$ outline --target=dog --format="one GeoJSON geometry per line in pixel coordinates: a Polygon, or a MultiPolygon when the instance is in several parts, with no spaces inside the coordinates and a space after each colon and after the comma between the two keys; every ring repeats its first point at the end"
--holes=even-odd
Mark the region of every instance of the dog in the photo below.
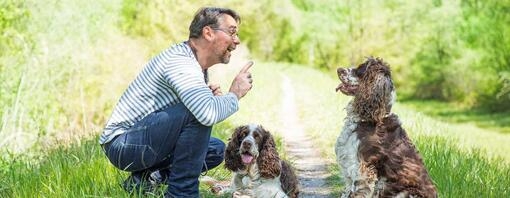
{"type": "Polygon", "coordinates": [[[297,198],[299,194],[298,180],[294,170],[288,162],[280,158],[275,146],[275,142],[271,133],[259,125],[252,124],[240,126],[235,128],[231,138],[229,140],[225,153],[225,168],[233,172],[233,176],[230,188],[220,193],[233,193],[234,198],[244,194],[256,198],[282,198],[284,197],[297,198]]]}
{"type": "Polygon", "coordinates": [[[337,73],[341,83],[335,90],[353,98],[345,108],[347,113],[344,125],[335,145],[335,151],[345,184],[345,189],[340,197],[437,197],[437,191],[420,155],[403,128],[397,115],[391,112],[392,105],[396,102],[396,92],[392,79],[389,65],[380,58],[369,57],[357,67],[345,68],[338,68],[337,73]]]}

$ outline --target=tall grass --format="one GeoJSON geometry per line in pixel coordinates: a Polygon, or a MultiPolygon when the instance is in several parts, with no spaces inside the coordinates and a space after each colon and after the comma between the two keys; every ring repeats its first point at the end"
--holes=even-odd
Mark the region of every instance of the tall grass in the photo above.
{"type": "Polygon", "coordinates": [[[67,197],[106,196],[116,192],[120,194],[121,189],[112,180],[120,179],[119,176],[112,166],[108,166],[100,148],[97,144],[97,140],[87,140],[79,144],[75,144],[70,147],[59,147],[49,152],[41,159],[36,161],[32,160],[19,159],[11,160],[2,160],[0,163],[2,179],[1,181],[2,187],[0,191],[0,197],[67,197]]]}
{"type": "MultiPolygon", "coordinates": [[[[129,174],[115,168],[108,160],[105,156],[101,148],[97,143],[97,137],[93,136],[86,139],[79,143],[66,147],[62,146],[52,149],[39,159],[0,159],[0,197],[161,197],[165,190],[164,186],[153,194],[143,194],[136,191],[130,195],[123,190],[120,185],[129,174]]],[[[220,180],[230,180],[230,173],[221,167],[208,171],[207,175],[220,180]]],[[[225,134],[221,134],[221,130],[230,131],[231,129],[227,123],[215,127],[214,131],[220,131],[220,133],[214,132],[213,135],[222,138],[226,138],[225,134]]],[[[201,192],[204,198],[212,196],[207,186],[201,185],[201,192]]]]}
{"type": "Polygon", "coordinates": [[[478,150],[467,152],[456,147],[457,142],[447,139],[444,137],[419,135],[414,140],[424,159],[424,161],[440,193],[440,197],[508,197],[510,194],[510,177],[506,177],[510,174],[510,166],[506,163],[502,163],[503,159],[499,159],[489,160],[485,154],[478,150]]]}

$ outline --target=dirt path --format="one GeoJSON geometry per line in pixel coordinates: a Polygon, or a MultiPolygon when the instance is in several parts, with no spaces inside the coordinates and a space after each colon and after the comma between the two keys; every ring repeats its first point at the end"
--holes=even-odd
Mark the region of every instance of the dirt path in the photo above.
{"type": "Polygon", "coordinates": [[[301,191],[300,197],[313,198],[332,197],[329,195],[331,191],[326,184],[325,180],[329,175],[327,171],[327,165],[326,161],[322,159],[320,153],[315,149],[311,139],[306,136],[303,126],[299,123],[298,113],[296,110],[294,91],[290,78],[282,74],[282,88],[283,94],[281,116],[283,123],[284,130],[282,132],[287,153],[291,161],[293,161],[299,178],[301,191]]]}

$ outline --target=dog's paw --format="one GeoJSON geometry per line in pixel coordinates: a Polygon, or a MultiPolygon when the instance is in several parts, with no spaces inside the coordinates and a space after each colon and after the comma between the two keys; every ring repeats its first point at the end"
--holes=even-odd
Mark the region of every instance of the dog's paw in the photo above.
{"type": "Polygon", "coordinates": [[[212,186],[211,185],[210,189],[212,193],[216,195],[220,195],[228,193],[229,191],[230,186],[221,184],[216,184],[212,186]]]}
{"type": "Polygon", "coordinates": [[[219,181],[213,178],[206,176],[200,178],[200,182],[208,186],[209,187],[211,192],[216,195],[226,194],[232,192],[228,189],[230,189],[230,182],[228,181],[219,181]]]}

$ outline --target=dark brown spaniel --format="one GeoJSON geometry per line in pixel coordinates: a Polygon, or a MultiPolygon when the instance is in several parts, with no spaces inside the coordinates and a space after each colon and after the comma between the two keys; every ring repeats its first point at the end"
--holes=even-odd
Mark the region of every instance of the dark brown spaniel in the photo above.
{"type": "Polygon", "coordinates": [[[421,156],[402,127],[398,116],[390,111],[396,99],[395,89],[392,81],[390,68],[382,59],[369,57],[365,62],[354,68],[338,68],[337,72],[341,83],[336,89],[346,95],[354,97],[346,107],[347,114],[343,128],[335,146],[335,150],[345,184],[345,189],[341,197],[437,197],[437,190],[423,163],[421,156]]]}

